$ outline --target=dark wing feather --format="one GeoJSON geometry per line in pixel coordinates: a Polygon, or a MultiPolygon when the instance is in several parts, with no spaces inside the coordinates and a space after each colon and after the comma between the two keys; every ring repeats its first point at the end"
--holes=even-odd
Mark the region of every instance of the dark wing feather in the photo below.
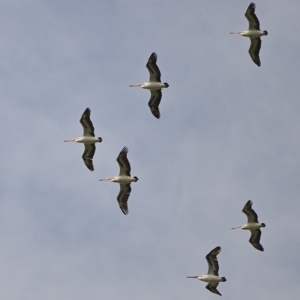
{"type": "Polygon", "coordinates": [[[221,251],[221,247],[219,246],[215,248],[206,255],[206,259],[208,263],[209,268],[208,269],[208,274],[212,274],[216,276],[218,276],[219,266],[217,258],[217,256],[221,251]]]}
{"type": "Polygon", "coordinates": [[[146,65],[147,68],[150,74],[150,82],[161,82],[161,74],[159,69],[156,63],[157,61],[157,55],[154,51],[150,56],[146,65]]]}
{"type": "Polygon", "coordinates": [[[246,11],[245,16],[247,19],[249,23],[249,30],[260,30],[260,24],[258,19],[255,13],[255,8],[256,6],[252,1],[246,11]]]}
{"type": "Polygon", "coordinates": [[[120,191],[118,195],[117,200],[119,204],[121,211],[126,215],[129,213],[128,206],[127,204],[129,196],[130,196],[131,188],[130,184],[120,184],[120,191]]]}
{"type": "Polygon", "coordinates": [[[252,208],[253,202],[250,200],[248,200],[243,209],[242,212],[246,214],[248,218],[248,223],[258,223],[258,217],[254,210],[252,208]]]}
{"type": "Polygon", "coordinates": [[[219,295],[222,296],[221,294],[217,289],[218,283],[208,283],[206,286],[207,289],[211,292],[219,295]]]}
{"type": "Polygon", "coordinates": [[[85,150],[82,156],[82,160],[83,159],[85,164],[89,170],[94,171],[93,161],[92,160],[96,149],[95,144],[85,144],[85,150]]]}
{"type": "Polygon", "coordinates": [[[126,147],[124,147],[119,154],[118,158],[117,156],[117,161],[119,165],[120,169],[120,171],[119,175],[124,175],[131,176],[130,174],[131,168],[130,164],[127,158],[128,148],[126,147]]]}
{"type": "Polygon", "coordinates": [[[259,229],[255,230],[251,230],[251,236],[249,240],[249,241],[253,246],[253,247],[257,249],[257,250],[264,251],[264,249],[262,245],[260,244],[261,230],[259,229]]]}
{"type": "Polygon", "coordinates": [[[259,38],[251,38],[251,44],[248,52],[249,52],[250,55],[254,63],[258,66],[262,65],[261,64],[259,56],[259,54],[261,46],[261,39],[259,38]]]}
{"type": "Polygon", "coordinates": [[[162,95],[162,94],[161,90],[151,90],[151,96],[149,101],[148,104],[153,115],[158,119],[160,118],[159,105],[161,101],[162,95]]]}
{"type": "Polygon", "coordinates": [[[94,137],[95,136],[94,132],[94,128],[92,123],[90,119],[91,110],[88,108],[87,108],[82,115],[81,120],[80,118],[80,123],[82,124],[84,131],[84,136],[90,136],[94,137]]]}

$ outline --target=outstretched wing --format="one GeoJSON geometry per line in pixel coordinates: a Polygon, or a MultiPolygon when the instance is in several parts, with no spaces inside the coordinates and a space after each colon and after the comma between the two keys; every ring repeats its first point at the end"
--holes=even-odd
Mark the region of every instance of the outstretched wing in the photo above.
{"type": "Polygon", "coordinates": [[[127,157],[128,149],[127,147],[124,147],[119,154],[117,158],[117,162],[118,162],[120,169],[120,174],[119,172],[120,177],[122,175],[132,176],[130,175],[131,167],[127,157]]]}
{"type": "Polygon", "coordinates": [[[162,95],[162,94],[161,90],[151,90],[151,96],[149,101],[148,104],[153,115],[158,119],[160,118],[159,105],[161,101],[162,95]]]}
{"type": "Polygon", "coordinates": [[[85,150],[82,156],[82,158],[85,164],[89,170],[94,171],[93,161],[92,160],[96,149],[95,144],[84,144],[85,148],[85,150]]]}
{"type": "Polygon", "coordinates": [[[120,191],[118,195],[117,200],[119,204],[121,211],[126,215],[129,213],[128,206],[127,204],[129,196],[130,196],[131,188],[130,184],[120,184],[120,191]]]}
{"type": "Polygon", "coordinates": [[[217,289],[218,283],[208,283],[206,286],[207,289],[211,292],[219,295],[222,296],[221,294],[217,289]]]}
{"type": "Polygon", "coordinates": [[[258,223],[258,219],[257,215],[253,209],[252,208],[253,202],[250,200],[248,200],[243,209],[242,212],[246,214],[248,218],[248,223],[258,223]]]}
{"type": "Polygon", "coordinates": [[[159,69],[156,63],[157,61],[157,55],[154,51],[150,56],[146,65],[147,68],[150,74],[150,82],[161,82],[161,74],[159,69]]]}
{"type": "Polygon", "coordinates": [[[87,107],[82,116],[80,120],[81,125],[82,124],[84,131],[84,136],[90,136],[95,137],[93,124],[92,123],[90,119],[91,110],[88,108],[87,107]]]}
{"type": "Polygon", "coordinates": [[[215,248],[206,255],[206,259],[208,263],[208,273],[206,274],[210,275],[209,274],[213,275],[218,276],[219,266],[217,258],[217,256],[221,251],[221,247],[219,246],[215,248]]]}
{"type": "Polygon", "coordinates": [[[247,19],[249,23],[249,30],[260,30],[260,24],[258,19],[255,13],[255,8],[256,6],[252,1],[246,11],[245,16],[247,19]]]}
{"type": "Polygon", "coordinates": [[[257,250],[264,251],[264,249],[262,245],[260,243],[261,234],[261,230],[259,229],[255,230],[251,230],[251,236],[249,240],[249,241],[253,246],[253,247],[257,249],[257,250]]]}
{"type": "Polygon", "coordinates": [[[251,42],[250,47],[248,53],[249,51],[250,56],[255,64],[258,66],[262,65],[261,64],[259,56],[259,54],[261,46],[261,40],[258,36],[258,38],[250,38],[251,42]]]}

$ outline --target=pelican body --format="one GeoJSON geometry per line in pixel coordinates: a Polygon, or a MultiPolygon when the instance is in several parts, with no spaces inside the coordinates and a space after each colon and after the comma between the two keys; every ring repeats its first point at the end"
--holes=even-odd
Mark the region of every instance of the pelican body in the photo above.
{"type": "Polygon", "coordinates": [[[207,275],[191,276],[187,276],[187,278],[193,278],[201,280],[199,281],[207,282],[206,288],[213,293],[217,294],[221,296],[220,292],[217,289],[218,284],[221,282],[225,282],[227,281],[225,277],[220,277],[218,273],[219,269],[219,265],[218,263],[217,256],[221,251],[221,247],[218,246],[212,250],[206,255],[206,259],[208,263],[208,271],[207,275]]]}
{"type": "Polygon", "coordinates": [[[245,224],[240,226],[234,227],[231,229],[237,229],[239,228],[245,230],[249,230],[251,231],[251,235],[249,241],[257,250],[264,251],[263,247],[260,243],[261,232],[260,228],[265,227],[265,223],[259,223],[258,221],[258,217],[256,213],[252,208],[253,202],[250,200],[248,200],[243,209],[242,212],[246,214],[248,219],[248,223],[245,224]]]}
{"type": "Polygon", "coordinates": [[[100,137],[95,137],[94,131],[94,127],[90,119],[91,110],[87,107],[82,116],[79,122],[83,125],[84,133],[82,137],[66,140],[63,142],[72,142],[83,143],[85,146],[85,150],[82,156],[82,158],[86,166],[89,170],[94,171],[93,161],[92,161],[96,150],[95,143],[102,142],[102,138],[100,137]]]}
{"type": "Polygon", "coordinates": [[[248,52],[249,52],[250,56],[255,64],[258,66],[262,65],[261,64],[259,54],[261,46],[261,41],[260,37],[265,36],[263,35],[268,35],[268,33],[265,29],[264,31],[260,30],[260,24],[258,19],[255,13],[255,5],[252,1],[247,9],[245,15],[249,23],[249,29],[247,30],[242,31],[230,32],[230,34],[239,34],[242,36],[250,38],[251,42],[251,44],[248,52]]]}
{"type": "Polygon", "coordinates": [[[129,196],[131,192],[131,188],[130,184],[133,182],[137,182],[138,178],[135,176],[132,177],[130,174],[131,168],[130,164],[127,157],[128,149],[127,147],[124,147],[119,154],[117,158],[117,161],[119,165],[120,169],[120,171],[119,176],[110,177],[110,178],[101,179],[98,181],[109,181],[117,183],[121,184],[120,185],[120,191],[117,197],[117,200],[119,204],[121,210],[126,216],[129,212],[128,207],[127,201],[128,203],[129,196]]]}
{"type": "Polygon", "coordinates": [[[161,74],[159,69],[156,63],[157,61],[157,55],[154,51],[150,56],[146,65],[147,68],[150,74],[150,77],[149,82],[142,83],[138,84],[133,84],[128,87],[141,87],[141,88],[150,90],[151,94],[150,101],[149,99],[148,106],[149,106],[152,113],[155,117],[159,119],[160,117],[159,105],[161,101],[162,96],[161,89],[170,87],[168,83],[162,83],[161,80],[161,74]]]}

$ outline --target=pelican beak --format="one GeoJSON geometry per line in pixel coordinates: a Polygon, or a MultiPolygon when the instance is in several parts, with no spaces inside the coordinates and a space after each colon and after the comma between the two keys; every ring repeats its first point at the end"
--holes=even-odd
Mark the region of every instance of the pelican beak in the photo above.
{"type": "Polygon", "coordinates": [[[230,228],[232,229],[236,229],[241,228],[241,226],[237,226],[237,227],[230,228]]]}
{"type": "Polygon", "coordinates": [[[198,276],[188,276],[185,278],[198,278],[198,276]]]}
{"type": "Polygon", "coordinates": [[[63,141],[65,142],[71,142],[76,140],[74,139],[70,139],[68,140],[63,141]]]}
{"type": "Polygon", "coordinates": [[[239,32],[230,32],[230,34],[239,34],[243,32],[241,31],[237,31],[239,32]]]}
{"type": "Polygon", "coordinates": [[[133,84],[128,87],[138,87],[142,85],[142,83],[140,84],[133,84]]]}
{"type": "Polygon", "coordinates": [[[108,181],[114,178],[104,178],[106,179],[101,179],[98,181],[108,181]]]}

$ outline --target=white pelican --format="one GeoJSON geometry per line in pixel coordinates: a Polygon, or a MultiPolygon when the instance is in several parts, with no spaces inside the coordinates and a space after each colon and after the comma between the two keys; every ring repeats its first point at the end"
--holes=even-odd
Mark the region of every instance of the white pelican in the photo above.
{"type": "Polygon", "coordinates": [[[245,224],[241,226],[238,226],[231,229],[235,229],[239,228],[252,231],[251,232],[251,236],[249,240],[250,243],[257,249],[261,251],[265,251],[263,247],[260,243],[261,232],[260,228],[267,226],[263,223],[259,223],[258,220],[257,214],[255,212],[252,208],[253,202],[250,200],[248,200],[244,207],[242,211],[243,212],[247,215],[248,219],[248,223],[245,224]]]}
{"type": "Polygon", "coordinates": [[[90,119],[91,110],[88,108],[86,108],[81,117],[80,122],[83,126],[84,132],[83,136],[73,139],[66,140],[63,142],[72,142],[74,141],[78,143],[84,143],[85,147],[85,150],[82,156],[83,160],[85,164],[89,170],[94,171],[93,161],[92,160],[96,149],[95,144],[95,143],[99,142],[103,142],[101,137],[95,137],[93,124],[92,123],[90,119]]]}
{"type": "Polygon", "coordinates": [[[252,1],[246,11],[245,16],[248,20],[249,24],[249,29],[247,30],[235,32],[230,32],[230,34],[240,34],[240,35],[245,37],[249,37],[251,41],[251,44],[249,49],[249,53],[253,61],[257,66],[261,65],[259,56],[259,52],[261,47],[261,41],[260,37],[264,35],[268,35],[268,33],[266,30],[262,31],[260,29],[260,24],[258,19],[256,15],[255,14],[255,5],[252,1]]]}
{"type": "Polygon", "coordinates": [[[168,88],[170,84],[166,83],[161,83],[161,74],[159,69],[156,63],[157,61],[157,55],[154,51],[150,56],[146,65],[147,68],[150,74],[150,78],[149,82],[139,84],[135,84],[128,86],[131,87],[140,87],[144,89],[149,89],[151,93],[151,96],[149,101],[148,104],[150,108],[152,113],[155,117],[159,119],[160,117],[159,106],[162,96],[161,88],[168,88]]]}
{"type": "Polygon", "coordinates": [[[217,256],[221,251],[221,247],[219,246],[212,250],[206,255],[206,259],[208,263],[208,267],[209,266],[207,275],[193,276],[187,276],[187,278],[195,278],[208,283],[206,286],[207,289],[213,293],[217,294],[221,296],[220,292],[217,289],[219,282],[225,282],[227,278],[223,277],[219,277],[218,273],[219,269],[219,265],[218,263],[217,256]]]}
{"type": "Polygon", "coordinates": [[[131,185],[130,187],[131,182],[137,182],[138,180],[137,176],[131,177],[130,173],[131,169],[131,168],[130,164],[127,158],[128,148],[124,147],[119,154],[117,158],[117,162],[118,162],[120,169],[120,171],[119,176],[110,177],[110,178],[101,179],[98,181],[108,181],[115,182],[120,184],[120,191],[117,198],[121,210],[126,216],[129,212],[127,204],[128,200],[131,190],[131,185]]]}

